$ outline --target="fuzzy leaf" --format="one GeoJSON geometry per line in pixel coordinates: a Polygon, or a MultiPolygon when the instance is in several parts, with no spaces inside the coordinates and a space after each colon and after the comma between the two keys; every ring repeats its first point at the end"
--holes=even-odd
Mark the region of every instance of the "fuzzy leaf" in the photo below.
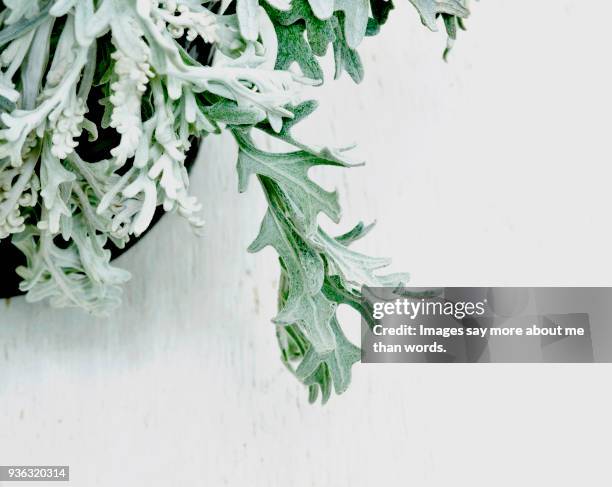
{"type": "Polygon", "coordinates": [[[341,394],[347,390],[351,380],[351,366],[360,360],[360,349],[351,343],[344,335],[335,316],[330,322],[330,326],[334,334],[336,346],[333,351],[326,353],[320,353],[313,347],[309,348],[296,370],[296,377],[309,386],[318,385],[322,393],[324,403],[330,397],[327,392],[328,382],[325,376],[329,374],[336,393],[341,394]]]}
{"type": "Polygon", "coordinates": [[[269,245],[275,248],[288,274],[289,286],[286,300],[274,322],[288,325],[295,323],[299,326],[317,351],[324,353],[333,351],[335,344],[329,323],[336,307],[320,292],[322,286],[324,273],[323,262],[320,257],[303,243],[300,239],[283,221],[277,210],[273,208],[268,211],[262,223],[259,235],[249,248],[249,252],[256,252],[269,245]]]}
{"type": "MultiPolygon", "coordinates": [[[[335,0],[335,10],[343,13],[343,22],[344,38],[349,49],[355,49],[361,42],[365,36],[368,20],[368,16],[370,8],[369,0],[335,0]]],[[[340,37],[336,36],[337,40],[340,37]]]]}
{"type": "Polygon", "coordinates": [[[321,20],[325,20],[329,18],[332,14],[334,10],[334,0],[307,0],[314,14],[317,18],[321,20]]]}
{"type": "Polygon", "coordinates": [[[244,39],[251,41],[257,40],[259,27],[258,24],[258,14],[259,4],[258,0],[237,0],[236,11],[240,28],[240,31],[244,39]]]}
{"type": "Polygon", "coordinates": [[[417,10],[424,25],[433,31],[437,31],[436,20],[437,15],[442,14],[446,14],[462,18],[466,18],[469,14],[469,11],[462,0],[410,0],[417,10]]]}
{"type": "Polygon", "coordinates": [[[220,100],[211,106],[204,109],[203,112],[212,119],[218,122],[234,125],[254,125],[265,119],[265,112],[255,107],[239,106],[234,102],[227,100],[220,100]]]}
{"type": "Polygon", "coordinates": [[[325,147],[319,147],[304,143],[296,139],[291,133],[294,126],[314,112],[319,104],[313,100],[309,100],[303,102],[296,106],[290,108],[294,118],[286,120],[279,131],[275,131],[268,121],[264,121],[257,125],[257,128],[269,135],[276,138],[316,156],[344,167],[349,167],[359,165],[352,162],[344,155],[344,150],[325,147]]]}
{"type": "Polygon", "coordinates": [[[16,107],[15,103],[8,99],[2,96],[0,96],[0,112],[9,112],[13,111],[16,107]]]}
{"type": "MultiPolygon", "coordinates": [[[[269,245],[278,251],[281,264],[281,285],[279,291],[279,313],[274,321],[278,324],[277,335],[284,362],[309,389],[309,399],[314,402],[320,393],[324,403],[330,398],[332,388],[341,394],[349,384],[351,367],[359,358],[359,350],[345,339],[335,317],[337,304],[348,304],[368,318],[361,302],[360,290],[362,285],[368,283],[378,286],[397,285],[406,279],[406,275],[377,276],[374,272],[388,263],[386,259],[372,258],[348,249],[347,245],[366,233],[369,227],[358,225],[351,231],[339,238],[332,238],[317,226],[314,232],[304,227],[300,212],[296,212],[293,198],[286,194],[283,185],[288,186],[286,175],[270,173],[258,176],[269,205],[258,236],[248,250],[255,252],[269,245]],[[295,370],[292,364],[297,360],[299,364],[295,370]]],[[[258,159],[267,160],[267,164],[285,164],[300,168],[300,159],[294,160],[296,153],[268,153],[255,147],[246,130],[234,129],[240,150],[239,161],[252,166],[251,156],[255,151],[258,159]]],[[[307,103],[296,108],[297,121],[314,109],[315,104],[307,103]]],[[[279,138],[294,141],[291,132],[292,125],[288,124],[281,132],[279,138]]],[[[306,172],[292,173],[293,181],[308,182],[306,172]]],[[[239,163],[239,180],[244,181],[245,177],[239,163]]],[[[316,213],[312,222],[316,225],[316,213]]]]}
{"type": "Polygon", "coordinates": [[[323,165],[334,166],[341,166],[337,162],[328,160],[302,150],[288,153],[270,153],[258,149],[247,134],[239,129],[234,129],[234,134],[240,148],[238,160],[239,192],[245,192],[250,176],[254,174],[272,179],[280,188],[286,201],[287,210],[292,216],[297,227],[309,234],[313,234],[317,227],[316,218],[318,213],[322,212],[338,223],[340,216],[340,210],[337,193],[326,191],[307,177],[310,168],[323,165]]]}
{"type": "MultiPolygon", "coordinates": [[[[384,287],[389,281],[385,278],[380,278],[375,275],[375,271],[390,265],[390,259],[371,257],[354,251],[350,249],[325,233],[324,231],[319,228],[317,234],[314,236],[313,241],[317,247],[325,251],[326,259],[329,266],[328,274],[333,275],[339,275],[343,280],[346,287],[354,287],[358,288],[362,285],[366,285],[372,287],[384,287]]],[[[398,277],[398,281],[396,285],[400,283],[402,279],[398,277]]]]}
{"type": "Polygon", "coordinates": [[[381,28],[387,21],[390,13],[394,8],[393,0],[371,0],[370,2],[372,14],[372,18],[369,19],[366,35],[370,36],[378,34],[381,28]]]}
{"type": "Polygon", "coordinates": [[[355,83],[359,83],[363,80],[364,72],[360,57],[356,50],[350,47],[348,42],[344,42],[344,31],[341,24],[346,24],[345,19],[340,16],[334,19],[333,25],[336,38],[333,43],[333,48],[335,64],[335,79],[339,78],[344,70],[346,71],[355,83]]]}
{"type": "Polygon", "coordinates": [[[285,69],[293,62],[297,62],[305,76],[315,79],[323,79],[322,71],[316,58],[324,56],[331,42],[334,47],[336,68],[335,73],[336,79],[345,68],[357,83],[363,78],[363,72],[358,54],[353,50],[366,33],[369,7],[367,0],[340,0],[334,14],[323,20],[315,15],[307,0],[293,0],[291,10],[282,13],[268,7],[267,11],[274,23],[279,41],[279,56],[276,69],[285,69]],[[292,26],[291,30],[285,31],[288,26],[292,26]]]}
{"type": "Polygon", "coordinates": [[[27,293],[26,298],[30,303],[48,299],[54,307],[78,307],[94,314],[105,315],[120,304],[121,285],[129,279],[129,273],[110,266],[110,251],[103,255],[104,261],[96,262],[96,268],[83,266],[81,252],[104,252],[99,248],[94,248],[101,243],[92,235],[87,233],[85,225],[79,220],[73,230],[79,243],[74,243],[65,248],[58,247],[49,235],[40,233],[32,227],[14,237],[13,242],[27,257],[27,266],[19,267],[16,272],[23,278],[20,289],[27,293]],[[93,279],[88,273],[94,271],[99,279],[93,279]]]}
{"type": "Polygon", "coordinates": [[[26,17],[22,18],[18,21],[7,26],[0,30],[0,48],[13,40],[23,36],[37,27],[48,18],[49,11],[53,3],[51,0],[46,0],[42,7],[36,15],[30,18],[26,17]]]}
{"type": "Polygon", "coordinates": [[[359,222],[357,225],[347,232],[335,238],[340,244],[347,246],[364,237],[373,229],[375,223],[372,223],[366,226],[363,222],[359,222]]]}
{"type": "Polygon", "coordinates": [[[276,25],[276,32],[278,37],[279,47],[275,68],[287,71],[293,62],[296,62],[304,75],[312,79],[319,80],[323,80],[323,72],[310,46],[304,36],[304,24],[299,22],[288,26],[276,25]]]}

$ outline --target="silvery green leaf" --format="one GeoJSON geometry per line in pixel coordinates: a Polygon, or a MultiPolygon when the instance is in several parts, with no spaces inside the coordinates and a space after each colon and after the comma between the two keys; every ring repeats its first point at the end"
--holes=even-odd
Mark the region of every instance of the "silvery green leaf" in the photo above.
{"type": "Polygon", "coordinates": [[[309,78],[319,80],[323,80],[323,72],[310,46],[304,37],[304,27],[298,23],[293,25],[277,27],[277,34],[279,41],[280,47],[278,55],[276,59],[276,68],[284,70],[289,69],[294,62],[298,64],[303,74],[309,78]]]}
{"type": "Polygon", "coordinates": [[[252,252],[256,252],[269,245],[276,249],[287,273],[289,283],[287,296],[285,302],[274,321],[278,323],[289,325],[294,323],[299,326],[319,353],[326,353],[332,351],[336,345],[330,326],[330,321],[336,308],[321,292],[324,271],[323,262],[319,256],[300,241],[299,236],[288,227],[276,209],[270,209],[265,216],[258,236],[248,249],[252,252]]]}
{"type": "MultiPolygon", "coordinates": [[[[36,17],[39,13],[40,7],[39,0],[4,0],[3,2],[6,8],[8,8],[10,13],[5,21],[6,24],[14,24],[19,21],[25,19],[31,19],[36,17]]],[[[44,1],[46,10],[48,13],[49,4],[53,2],[49,0],[44,1]]]]}
{"type": "Polygon", "coordinates": [[[80,218],[73,219],[74,224],[72,228],[72,238],[78,250],[83,269],[91,280],[96,283],[107,286],[121,285],[129,280],[131,276],[128,271],[114,267],[110,264],[111,254],[110,250],[103,248],[106,241],[106,236],[102,235],[97,235],[93,232],[88,232],[87,226],[84,220],[80,218]]]}
{"type": "Polygon", "coordinates": [[[0,96],[0,112],[9,112],[13,111],[16,107],[15,103],[8,98],[1,95],[0,96]]]}
{"type": "Polygon", "coordinates": [[[48,217],[44,222],[46,229],[53,235],[57,234],[60,230],[60,220],[61,216],[72,216],[67,204],[67,199],[62,194],[62,186],[71,184],[76,178],[74,174],[66,169],[60,162],[58,158],[52,154],[50,143],[46,142],[41,158],[41,184],[42,188],[41,193],[48,217]]]}
{"type": "Polygon", "coordinates": [[[155,184],[147,175],[143,173],[133,182],[123,189],[123,195],[127,198],[137,198],[142,202],[131,227],[131,231],[137,236],[141,235],[149,226],[153,218],[157,204],[157,189],[155,184]]]}
{"type": "Polygon", "coordinates": [[[331,163],[345,167],[362,165],[353,161],[345,154],[346,150],[326,147],[322,147],[306,143],[295,138],[292,133],[294,126],[303,120],[314,112],[319,104],[314,100],[307,100],[291,108],[292,118],[285,120],[281,129],[276,132],[265,120],[258,124],[257,128],[269,135],[282,141],[331,163]]]}
{"type": "Polygon", "coordinates": [[[390,13],[394,8],[393,0],[372,0],[370,1],[372,17],[368,20],[368,24],[366,32],[367,36],[377,35],[380,31],[382,26],[387,22],[390,13]]]}
{"type": "Polygon", "coordinates": [[[334,11],[334,6],[335,0],[307,0],[315,16],[321,20],[325,20],[331,17],[334,11]]]}
{"type": "Polygon", "coordinates": [[[365,36],[370,8],[369,0],[335,0],[335,10],[340,11],[344,13],[344,31],[346,43],[350,49],[354,49],[359,45],[365,36]]]}
{"type": "Polygon", "coordinates": [[[259,22],[259,31],[260,41],[263,51],[263,62],[259,66],[263,69],[274,70],[278,54],[278,47],[279,43],[277,37],[274,25],[266,11],[263,7],[259,7],[259,14],[258,18],[259,22]]]}
{"type": "Polygon", "coordinates": [[[52,6],[50,11],[50,15],[57,17],[61,17],[67,14],[80,0],[56,0],[54,4],[52,1],[52,6]]]}
{"type": "Polygon", "coordinates": [[[249,107],[239,106],[235,103],[225,99],[223,99],[204,109],[204,113],[212,119],[218,122],[234,125],[247,125],[251,126],[263,121],[266,117],[266,113],[256,107],[249,107]]]}
{"type": "Polygon", "coordinates": [[[465,0],[410,0],[417,10],[424,25],[433,31],[437,31],[436,20],[437,15],[442,14],[447,14],[461,18],[465,18],[469,15],[469,11],[465,5],[465,0]]]}
{"type": "MultiPolygon", "coordinates": [[[[101,263],[90,262],[84,266],[80,252],[84,250],[84,255],[88,255],[83,246],[80,250],[75,242],[65,248],[58,247],[47,233],[39,231],[29,226],[25,231],[13,238],[13,242],[26,256],[27,266],[18,267],[17,272],[23,280],[19,288],[26,293],[26,299],[30,302],[49,300],[50,304],[56,307],[78,307],[94,314],[105,315],[120,304],[121,289],[120,285],[126,281],[129,275],[123,271],[108,270],[98,275],[103,278],[110,278],[109,282],[102,279],[96,282],[88,272],[94,266],[101,266],[101,263]]],[[[78,223],[72,231],[78,240],[90,248],[100,244],[95,236],[88,234],[85,225],[78,223]]],[[[107,266],[111,254],[106,254],[104,258],[107,266]]]]}
{"type": "MultiPolygon", "coordinates": [[[[287,185],[286,177],[272,172],[258,176],[269,206],[258,236],[248,250],[255,252],[269,245],[277,250],[281,264],[281,284],[279,292],[279,313],[274,321],[278,324],[277,335],[285,363],[309,389],[309,399],[314,402],[320,391],[323,403],[328,400],[333,386],[337,393],[342,393],[349,384],[351,365],[360,358],[358,350],[345,339],[335,317],[336,305],[343,303],[351,305],[367,319],[367,312],[361,303],[360,290],[362,285],[367,284],[380,286],[397,285],[407,279],[406,275],[378,276],[375,271],[387,265],[389,260],[370,257],[348,249],[347,245],[367,232],[367,228],[360,224],[347,234],[335,239],[328,236],[318,225],[315,232],[303,226],[302,214],[295,211],[294,198],[305,197],[299,191],[291,197],[285,189],[287,185]],[[296,360],[299,364],[294,371],[293,364],[296,360]]],[[[238,141],[240,150],[239,161],[257,150],[257,157],[262,160],[272,157],[285,158],[287,164],[295,164],[295,153],[273,154],[254,147],[253,142],[244,130],[235,129],[234,134],[238,141]]],[[[305,104],[297,108],[296,116],[297,121],[314,109],[314,104],[305,104]]],[[[286,141],[293,141],[290,122],[277,136],[286,141]]],[[[307,180],[306,173],[295,173],[291,179],[307,180]]],[[[312,219],[316,226],[316,213],[312,219]]]]}
{"type": "Polygon", "coordinates": [[[364,74],[363,66],[359,55],[355,49],[351,48],[349,44],[344,39],[344,33],[346,29],[346,21],[342,18],[334,18],[333,26],[336,39],[333,43],[335,66],[335,71],[334,78],[338,79],[341,75],[345,70],[356,84],[362,81],[364,74]]]}
{"type": "Polygon", "coordinates": [[[37,157],[32,155],[18,168],[10,167],[6,159],[0,163],[0,182],[3,188],[10,188],[0,192],[0,238],[5,238],[10,235],[24,231],[25,227],[25,219],[21,213],[21,206],[34,206],[36,203],[36,190],[38,190],[38,180],[35,174],[35,169],[37,161],[37,157]],[[31,198],[25,197],[29,189],[31,198]]]}
{"type": "Polygon", "coordinates": [[[343,245],[348,246],[354,242],[366,236],[374,227],[375,223],[372,223],[366,226],[363,222],[359,222],[358,224],[346,233],[339,236],[335,237],[336,241],[337,241],[343,245]]]}
{"type": "Polygon", "coordinates": [[[337,275],[341,276],[347,287],[352,286],[358,288],[364,285],[372,287],[380,287],[384,285],[375,274],[376,271],[389,265],[390,259],[371,257],[352,250],[342,244],[319,229],[317,233],[313,238],[313,242],[320,250],[325,252],[326,259],[330,267],[328,273],[332,275],[337,275]]]}
{"type": "Polygon", "coordinates": [[[110,118],[110,126],[116,129],[121,135],[121,142],[111,150],[111,154],[116,158],[115,164],[121,168],[130,158],[134,157],[137,148],[143,134],[143,123],[141,114],[142,98],[152,73],[149,65],[151,53],[149,47],[143,39],[143,33],[134,20],[128,17],[123,17],[115,21],[112,27],[113,43],[117,50],[112,54],[115,60],[114,69],[116,80],[111,85],[111,95],[109,99],[114,108],[110,118]]]}
{"type": "Polygon", "coordinates": [[[324,21],[315,16],[307,0],[293,0],[291,10],[284,12],[279,12],[269,8],[266,10],[274,22],[278,38],[278,53],[276,69],[288,69],[293,62],[297,62],[304,75],[312,79],[323,80],[323,72],[316,57],[325,56],[330,42],[333,46],[336,67],[335,78],[339,77],[342,71],[346,70],[356,83],[362,80],[363,70],[358,54],[351,46],[359,44],[366,32],[368,19],[368,4],[362,0],[341,0],[340,7],[336,13],[324,21]],[[346,9],[346,15],[350,16],[348,23],[344,20],[345,12],[341,9],[346,9]],[[350,37],[350,45],[347,39],[347,32],[350,37]]]}
{"type": "Polygon", "coordinates": [[[36,29],[36,33],[33,39],[33,43],[36,48],[31,50],[21,72],[22,86],[22,108],[29,110],[34,108],[41,89],[44,74],[48,64],[51,32],[55,22],[55,18],[48,18],[36,29]]]}
{"type": "MultiPolygon", "coordinates": [[[[30,18],[19,15],[11,16],[5,21],[5,27],[0,32],[0,48],[13,40],[23,36],[38,26],[47,19],[49,10],[51,3],[47,2],[43,9],[30,18]],[[13,20],[19,18],[18,22],[13,20]]],[[[31,9],[31,0],[15,0],[15,5],[20,5],[20,8],[31,9]]]]}
{"type": "Polygon", "coordinates": [[[21,96],[20,92],[16,90],[13,83],[0,75],[0,95],[3,99],[2,103],[3,108],[1,109],[4,111],[11,111],[15,109],[17,103],[21,96]]]}
{"type": "MultiPolygon", "coordinates": [[[[335,342],[335,347],[333,351],[326,353],[319,353],[315,347],[310,347],[299,364],[295,372],[298,379],[302,380],[306,386],[318,386],[321,390],[324,403],[329,398],[329,394],[325,393],[326,384],[320,381],[321,377],[327,373],[330,375],[336,394],[341,394],[346,391],[351,381],[351,371],[352,365],[359,361],[361,357],[361,353],[360,349],[351,343],[344,335],[335,316],[330,322],[330,326],[334,334],[335,342]]],[[[314,402],[316,396],[310,400],[314,402]]]]}
{"type": "Polygon", "coordinates": [[[340,220],[340,210],[337,192],[328,192],[308,178],[308,172],[312,167],[324,165],[337,166],[342,165],[335,161],[328,160],[306,151],[297,151],[289,153],[271,153],[260,150],[253,143],[248,135],[239,129],[235,129],[234,134],[240,147],[238,162],[239,191],[243,192],[247,189],[248,181],[251,175],[265,176],[273,180],[282,189],[287,205],[287,212],[291,213],[297,226],[308,234],[313,234],[317,226],[316,217],[321,211],[336,222],[340,220]]]}
{"type": "Polygon", "coordinates": [[[268,4],[269,4],[273,7],[278,10],[285,11],[290,9],[291,7],[291,0],[266,0],[268,4]]]}
{"type": "Polygon", "coordinates": [[[250,41],[254,41],[257,39],[259,30],[258,26],[259,0],[236,0],[236,11],[241,33],[243,38],[250,41]]]}

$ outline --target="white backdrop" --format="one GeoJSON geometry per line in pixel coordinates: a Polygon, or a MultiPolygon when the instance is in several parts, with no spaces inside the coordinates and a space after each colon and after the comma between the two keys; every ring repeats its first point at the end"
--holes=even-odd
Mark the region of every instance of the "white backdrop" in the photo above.
{"type": "MultiPolygon", "coordinates": [[[[608,486],[612,367],[605,365],[362,365],[355,367],[352,388],[323,407],[307,405],[305,391],[280,364],[270,317],[275,314],[276,260],[271,249],[252,256],[244,251],[257,232],[265,204],[254,183],[245,195],[236,194],[235,150],[228,136],[208,140],[194,173],[193,190],[205,202],[206,236],[198,240],[180,219],[168,217],[118,263],[134,273],[122,308],[109,320],[95,320],[76,311],[57,311],[19,299],[0,304],[0,464],[69,464],[75,486],[312,486],[316,487],[417,486],[608,486]]],[[[346,211],[342,231],[360,219],[378,219],[378,228],[360,245],[362,250],[395,258],[393,271],[410,270],[415,285],[612,285],[612,249],[609,133],[612,114],[609,24],[612,4],[601,0],[487,0],[474,4],[468,33],[462,33],[448,65],[440,61],[445,37],[425,31],[407,1],[401,0],[387,27],[361,47],[367,77],[359,87],[344,79],[315,90],[323,106],[299,131],[305,139],[343,145],[359,142],[356,154],[370,161],[366,168],[317,173],[326,186],[339,188],[346,211]]],[[[352,337],[358,336],[358,320],[350,313],[344,323],[352,337]]]]}

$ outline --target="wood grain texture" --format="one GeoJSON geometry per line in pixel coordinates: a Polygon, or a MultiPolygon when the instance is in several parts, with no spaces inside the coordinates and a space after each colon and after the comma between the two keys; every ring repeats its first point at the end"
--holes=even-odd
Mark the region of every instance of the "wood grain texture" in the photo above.
{"type": "MultiPolygon", "coordinates": [[[[118,263],[135,275],[125,290],[125,304],[108,320],[93,319],[77,311],[59,311],[15,299],[0,306],[0,464],[71,464],[72,486],[180,486],[335,487],[468,485],[482,487],[528,485],[552,486],[601,485],[607,474],[607,439],[611,434],[610,366],[502,365],[357,365],[350,390],[324,407],[307,405],[305,390],[280,365],[271,318],[275,314],[276,260],[271,249],[252,256],[244,251],[257,232],[265,203],[255,183],[245,195],[236,194],[235,147],[227,136],[208,139],[193,175],[193,191],[205,203],[206,235],[198,240],[180,219],[168,217],[118,263]]],[[[444,37],[424,31],[407,1],[399,5],[380,37],[366,40],[362,50],[367,77],[359,87],[344,78],[314,91],[323,103],[319,112],[298,131],[305,139],[342,145],[359,142],[356,155],[370,162],[364,169],[315,172],[324,185],[340,189],[345,210],[342,231],[361,218],[378,220],[378,229],[359,246],[364,251],[394,257],[394,270],[411,270],[415,285],[505,284],[526,285],[612,285],[609,137],[611,105],[608,22],[612,8],[606,1],[488,0],[473,5],[473,17],[446,65],[441,60],[444,37]]],[[[349,336],[358,338],[358,320],[347,312],[344,321],[349,336]]]]}

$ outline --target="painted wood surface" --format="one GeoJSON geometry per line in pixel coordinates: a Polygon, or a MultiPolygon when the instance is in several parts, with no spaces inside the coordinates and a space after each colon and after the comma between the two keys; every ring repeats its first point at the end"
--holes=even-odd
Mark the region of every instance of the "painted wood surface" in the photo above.
{"type": "MultiPolygon", "coordinates": [[[[258,230],[265,203],[255,183],[246,194],[237,194],[234,143],[225,136],[207,139],[193,178],[193,192],[204,202],[207,225],[204,237],[198,240],[180,219],[168,217],[118,263],[135,275],[126,289],[124,305],[109,319],[94,319],[75,311],[58,311],[16,299],[0,304],[0,462],[4,464],[70,464],[74,486],[311,486],[315,487],[426,486],[606,485],[611,421],[610,366],[514,365],[357,365],[350,390],[324,407],[307,405],[305,391],[280,364],[270,317],[275,314],[276,260],[271,249],[252,256],[244,251],[258,230]]],[[[368,161],[366,168],[316,172],[325,186],[339,188],[345,210],[342,231],[360,219],[378,219],[378,228],[359,246],[364,251],[394,257],[393,271],[410,270],[415,285],[612,285],[610,210],[612,205],[609,139],[611,105],[608,21],[612,7],[607,1],[487,0],[473,5],[473,17],[446,65],[440,59],[445,37],[423,30],[408,2],[400,2],[387,28],[362,46],[367,79],[358,87],[345,78],[314,90],[323,107],[298,131],[305,139],[339,145],[359,142],[355,155],[368,161]]],[[[348,335],[358,340],[358,319],[348,311],[344,320],[348,335]]]]}

